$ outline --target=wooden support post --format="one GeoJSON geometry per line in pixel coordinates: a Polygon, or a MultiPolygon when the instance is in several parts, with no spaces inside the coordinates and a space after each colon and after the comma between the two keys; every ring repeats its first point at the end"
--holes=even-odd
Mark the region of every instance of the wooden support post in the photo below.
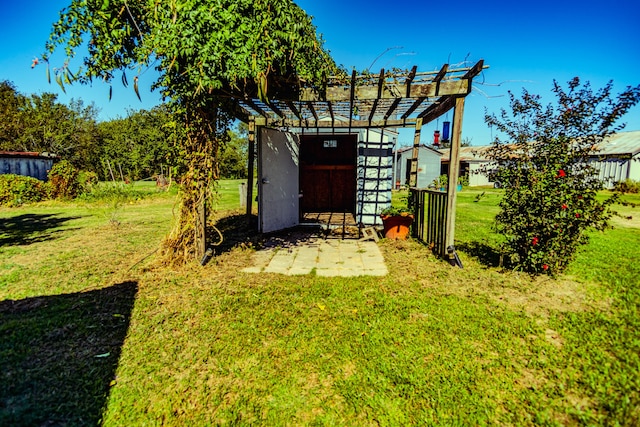
{"type": "Polygon", "coordinates": [[[448,186],[447,213],[445,231],[445,249],[454,244],[455,221],[456,211],[456,205],[457,183],[460,165],[460,156],[459,156],[461,141],[465,97],[460,97],[455,100],[455,105],[450,153],[448,177],[448,186]]]}
{"type": "Polygon", "coordinates": [[[197,209],[197,214],[195,224],[196,254],[198,260],[202,259],[206,251],[206,189],[201,185],[200,193],[199,198],[197,209]]]}
{"type": "Polygon", "coordinates": [[[256,132],[255,119],[250,117],[248,125],[248,173],[247,184],[246,207],[247,222],[251,222],[252,209],[253,193],[254,169],[255,147],[255,130],[256,132]]]}
{"type": "Polygon", "coordinates": [[[409,185],[411,187],[417,187],[418,160],[420,142],[420,138],[422,123],[422,119],[418,118],[416,122],[412,155],[412,156],[409,185]]]}

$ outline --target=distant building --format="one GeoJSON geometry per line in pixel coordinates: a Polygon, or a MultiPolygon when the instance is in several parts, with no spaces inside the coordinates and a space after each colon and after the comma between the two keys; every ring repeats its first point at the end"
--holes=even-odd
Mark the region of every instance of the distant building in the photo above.
{"type": "Polygon", "coordinates": [[[26,152],[0,151],[0,174],[12,174],[32,177],[43,181],[47,181],[47,174],[57,158],[53,155],[46,153],[26,152]]]}
{"type": "Polygon", "coordinates": [[[590,158],[590,162],[599,172],[599,178],[607,188],[612,188],[615,182],[619,182],[628,179],[640,181],[640,131],[631,131],[627,132],[620,132],[608,138],[599,145],[599,152],[590,158]]]}
{"type": "MultiPolygon", "coordinates": [[[[437,180],[440,174],[441,162],[442,153],[425,145],[420,145],[418,149],[417,182],[416,187],[421,188],[429,187],[434,180],[437,180]]],[[[413,156],[413,147],[404,147],[395,151],[395,188],[406,185],[409,185],[411,169],[411,164],[413,156]]]]}
{"type": "MultiPolygon", "coordinates": [[[[491,186],[495,184],[486,175],[482,173],[482,167],[488,164],[489,162],[485,155],[485,151],[489,146],[471,146],[467,147],[460,147],[459,152],[460,165],[459,176],[467,176],[469,181],[469,186],[491,186]]],[[[441,166],[442,174],[447,174],[449,165],[450,153],[450,149],[439,150],[442,155],[441,166]]]]}
{"type": "MultiPolygon", "coordinates": [[[[606,139],[597,147],[598,151],[589,157],[589,163],[597,169],[599,177],[606,188],[612,188],[615,182],[619,182],[628,179],[640,181],[640,131],[619,132],[606,139]]],[[[486,175],[481,172],[482,167],[486,165],[491,161],[485,155],[486,151],[490,146],[460,147],[460,175],[468,174],[470,186],[478,186],[495,185],[486,175]]],[[[448,169],[449,157],[449,149],[439,150],[442,154],[441,163],[441,169],[445,174],[448,169]]]]}

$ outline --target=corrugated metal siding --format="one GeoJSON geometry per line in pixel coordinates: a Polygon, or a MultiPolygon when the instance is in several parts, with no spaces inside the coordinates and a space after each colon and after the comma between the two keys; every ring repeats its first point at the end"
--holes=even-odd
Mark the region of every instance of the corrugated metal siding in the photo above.
{"type": "Polygon", "coordinates": [[[15,156],[0,156],[0,174],[13,174],[32,177],[43,181],[47,181],[47,173],[53,165],[53,158],[32,157],[34,158],[15,156]]]}

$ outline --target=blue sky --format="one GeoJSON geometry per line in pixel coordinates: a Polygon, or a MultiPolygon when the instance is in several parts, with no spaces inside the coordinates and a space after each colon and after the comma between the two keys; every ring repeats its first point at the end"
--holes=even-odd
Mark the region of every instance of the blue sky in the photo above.
{"type": "MultiPolygon", "coordinates": [[[[467,98],[462,138],[469,138],[474,146],[489,143],[494,135],[484,123],[484,111],[497,112],[508,105],[508,90],[520,95],[523,87],[542,96],[545,102],[554,102],[550,89],[554,80],[565,83],[575,76],[590,81],[596,89],[613,80],[616,93],[631,85],[640,85],[640,3],[636,0],[614,0],[594,2],[559,0],[484,2],[461,0],[453,2],[418,1],[298,0],[298,4],[311,15],[335,60],[346,67],[360,70],[370,67],[373,72],[393,67],[406,68],[416,65],[420,71],[437,70],[445,63],[455,64],[483,59],[491,67],[477,78],[474,90],[467,98]]],[[[42,53],[51,25],[68,1],[51,0],[44,2],[10,2],[4,5],[0,32],[3,42],[0,48],[0,80],[10,80],[24,94],[48,92],[58,93],[61,102],[79,98],[100,108],[100,118],[107,119],[126,115],[127,109],[150,108],[161,101],[158,94],[149,92],[153,71],[141,76],[141,103],[130,88],[125,88],[118,82],[114,82],[112,101],[108,100],[108,86],[96,82],[90,87],[77,85],[67,88],[66,96],[55,83],[48,84],[43,65],[31,70],[31,61],[42,53]]],[[[640,130],[640,107],[636,106],[625,118],[628,130],[640,130]]],[[[437,123],[429,123],[423,133],[426,143],[437,123]]],[[[401,142],[409,144],[413,137],[411,131],[401,133],[401,142]]]]}

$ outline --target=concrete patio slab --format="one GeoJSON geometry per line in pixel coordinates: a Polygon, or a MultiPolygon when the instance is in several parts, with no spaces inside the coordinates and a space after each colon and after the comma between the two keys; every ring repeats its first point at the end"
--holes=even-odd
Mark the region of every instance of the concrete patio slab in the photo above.
{"type": "Polygon", "coordinates": [[[296,231],[281,235],[272,237],[265,242],[264,249],[255,252],[253,259],[253,266],[243,269],[242,272],[253,273],[269,272],[290,275],[305,275],[315,271],[318,276],[329,277],[383,276],[389,273],[379,248],[375,242],[352,239],[326,238],[307,232],[296,231]]]}

